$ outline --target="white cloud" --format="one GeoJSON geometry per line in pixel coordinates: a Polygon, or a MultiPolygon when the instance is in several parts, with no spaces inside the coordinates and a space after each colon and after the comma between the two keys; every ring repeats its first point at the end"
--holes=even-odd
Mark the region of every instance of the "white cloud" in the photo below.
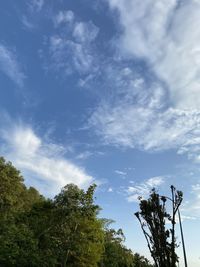
{"type": "MultiPolygon", "coordinates": [[[[196,220],[197,218],[198,217],[189,216],[181,215],[181,221],[190,220],[196,220]]],[[[177,218],[177,220],[178,220],[178,219],[177,218]]]]}
{"type": "Polygon", "coordinates": [[[73,36],[78,42],[85,43],[92,42],[97,37],[99,30],[90,20],[88,23],[81,22],[77,22],[74,26],[73,32],[73,36]]]}
{"type": "Polygon", "coordinates": [[[182,214],[183,219],[192,219],[192,220],[196,219],[200,219],[200,184],[198,183],[191,186],[191,193],[190,198],[187,202],[186,200],[181,207],[182,214]]]}
{"type": "Polygon", "coordinates": [[[59,192],[62,187],[69,183],[74,183],[81,187],[87,186],[94,180],[91,176],[87,174],[83,168],[77,166],[62,156],[63,147],[55,144],[45,142],[38,136],[34,132],[31,128],[22,125],[18,125],[8,130],[1,130],[1,135],[4,146],[2,153],[7,159],[12,161],[15,166],[21,170],[25,177],[27,182],[32,185],[36,187],[43,193],[46,195],[51,195],[59,192]]]}
{"type": "Polygon", "coordinates": [[[83,45],[70,40],[68,40],[53,36],[50,41],[50,51],[54,66],[57,69],[62,69],[66,74],[70,74],[74,72],[74,70],[75,70],[81,73],[87,73],[92,65],[92,61],[93,59],[87,48],[83,46],[83,45]]]}
{"type": "Polygon", "coordinates": [[[165,82],[169,90],[172,104],[176,108],[185,108],[189,109],[194,108],[199,108],[200,102],[199,94],[200,92],[200,51],[199,47],[200,37],[200,30],[197,26],[199,21],[200,6],[200,2],[192,0],[190,1],[166,0],[159,1],[149,0],[145,1],[135,0],[108,0],[111,7],[118,10],[122,27],[122,34],[120,38],[120,45],[121,51],[134,58],[145,59],[152,68],[159,79],[165,82]]]}
{"type": "Polygon", "coordinates": [[[155,177],[150,178],[146,181],[146,185],[147,185],[152,188],[156,187],[160,185],[164,182],[164,178],[160,176],[155,177]]]}
{"type": "Polygon", "coordinates": [[[29,30],[33,30],[35,27],[35,25],[29,20],[27,16],[23,15],[21,19],[22,23],[25,28],[29,30]]]}
{"type": "Polygon", "coordinates": [[[128,174],[126,172],[119,170],[115,170],[115,173],[121,176],[126,176],[128,174]]]}
{"type": "Polygon", "coordinates": [[[127,200],[130,202],[138,202],[138,197],[140,197],[144,198],[148,197],[150,192],[152,188],[157,188],[163,184],[165,179],[164,177],[160,176],[155,176],[157,177],[152,177],[142,183],[137,184],[133,186],[133,185],[128,187],[127,191],[126,189],[127,196],[127,200]]]}
{"type": "Polygon", "coordinates": [[[17,60],[17,58],[14,52],[12,51],[4,45],[2,44],[0,44],[0,70],[14,82],[19,86],[23,86],[25,76],[21,69],[20,65],[17,60]]]}
{"type": "Polygon", "coordinates": [[[84,160],[92,156],[93,154],[93,153],[89,151],[86,151],[81,153],[75,158],[82,160],[84,160]]]}
{"type": "Polygon", "coordinates": [[[30,0],[30,1],[29,5],[31,10],[34,11],[40,12],[44,5],[45,0],[30,0]]]}
{"type": "Polygon", "coordinates": [[[120,48],[112,63],[105,65],[103,74],[104,86],[108,90],[89,120],[89,125],[93,127],[98,135],[102,137],[105,143],[123,147],[135,148],[147,151],[174,149],[180,154],[186,153],[193,160],[200,163],[200,95],[200,68],[198,63],[199,53],[200,31],[197,26],[200,3],[192,0],[188,2],[172,0],[155,1],[151,0],[144,1],[136,0],[108,0],[112,9],[118,12],[121,26],[119,39],[114,42],[120,48]]]}
{"type": "Polygon", "coordinates": [[[135,148],[147,151],[159,151],[171,149],[175,149],[180,154],[187,153],[188,157],[196,161],[200,161],[200,111],[197,109],[183,109],[173,108],[168,105],[168,96],[164,87],[158,82],[147,80],[144,76],[143,78],[128,67],[124,68],[119,67],[116,71],[114,67],[111,71],[107,71],[113,82],[108,81],[108,87],[112,87],[116,90],[110,93],[110,96],[114,95],[114,97],[104,98],[94,111],[89,120],[89,125],[93,127],[98,135],[102,137],[105,143],[115,145],[119,147],[135,148]]]}
{"type": "Polygon", "coordinates": [[[53,67],[58,70],[62,70],[66,74],[71,74],[75,71],[80,74],[87,75],[92,73],[96,70],[93,46],[93,43],[97,36],[99,31],[98,27],[94,25],[92,21],[85,22],[81,21],[77,21],[72,11],[62,11],[57,14],[53,20],[56,27],[57,28],[63,27],[63,31],[58,31],[58,34],[51,36],[50,41],[50,56],[53,63],[53,67]]]}
{"type": "Polygon", "coordinates": [[[90,120],[90,124],[96,127],[96,131],[104,138],[105,142],[119,146],[138,148],[144,150],[157,150],[176,149],[178,153],[188,153],[189,157],[194,157],[199,162],[200,140],[199,136],[200,132],[200,111],[192,111],[173,109],[169,109],[160,113],[148,108],[138,106],[126,105],[125,103],[121,105],[112,107],[108,105],[100,106],[93,115],[90,120]]]}
{"type": "Polygon", "coordinates": [[[65,11],[61,11],[55,16],[54,21],[56,27],[60,25],[62,23],[72,23],[74,20],[74,14],[71,10],[67,10],[65,11]]]}

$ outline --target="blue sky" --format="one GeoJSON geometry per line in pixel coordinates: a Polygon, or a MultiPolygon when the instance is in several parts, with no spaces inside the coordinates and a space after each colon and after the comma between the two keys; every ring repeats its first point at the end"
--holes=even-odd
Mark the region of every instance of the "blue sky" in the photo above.
{"type": "Polygon", "coordinates": [[[133,215],[138,208],[137,195],[147,196],[151,187],[156,187],[164,194],[168,194],[171,183],[184,192],[182,211],[190,267],[197,267],[200,263],[199,245],[200,213],[200,78],[200,31],[199,26],[200,2],[196,0],[187,1],[169,0],[156,1],[152,0],[141,1],[137,0],[74,0],[64,1],[42,0],[14,1],[8,0],[1,3],[0,16],[0,139],[0,153],[20,169],[25,178],[26,184],[34,186],[47,196],[54,196],[66,183],[74,183],[84,188],[94,182],[98,184],[96,195],[97,201],[103,209],[101,215],[116,220],[115,227],[122,227],[127,237],[127,245],[132,249],[148,256],[146,245],[138,224],[133,215]]]}

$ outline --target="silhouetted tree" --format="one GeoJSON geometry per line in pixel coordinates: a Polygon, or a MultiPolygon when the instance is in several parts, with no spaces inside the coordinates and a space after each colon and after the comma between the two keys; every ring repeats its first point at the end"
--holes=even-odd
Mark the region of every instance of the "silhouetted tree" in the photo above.
{"type": "Polygon", "coordinates": [[[171,198],[163,196],[161,196],[153,189],[148,200],[140,199],[140,212],[136,212],[135,214],[140,223],[143,232],[147,242],[151,255],[153,258],[156,267],[177,267],[178,257],[174,249],[177,247],[175,236],[175,225],[176,223],[175,218],[183,198],[183,195],[181,191],[177,191],[175,187],[171,185],[171,198]],[[166,211],[166,203],[168,199],[172,205],[172,209],[171,214],[166,211]],[[166,223],[167,221],[171,223],[171,227],[166,227],[166,223]]]}

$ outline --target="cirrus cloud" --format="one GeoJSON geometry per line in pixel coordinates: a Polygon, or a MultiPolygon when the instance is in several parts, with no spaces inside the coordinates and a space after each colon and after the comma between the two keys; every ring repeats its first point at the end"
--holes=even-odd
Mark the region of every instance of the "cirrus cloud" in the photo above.
{"type": "Polygon", "coordinates": [[[200,92],[200,80],[199,76],[200,68],[200,51],[199,47],[200,37],[200,30],[197,26],[199,22],[200,2],[195,0],[190,1],[168,0],[157,1],[151,0],[144,1],[136,0],[107,0],[111,8],[118,11],[122,28],[122,33],[119,40],[121,51],[130,57],[139,59],[146,60],[153,70],[159,79],[165,82],[169,90],[172,104],[177,108],[186,108],[188,109],[199,108],[200,102],[199,94],[200,92]]]}
{"type": "Polygon", "coordinates": [[[95,67],[95,55],[93,44],[99,33],[99,28],[91,21],[83,22],[85,21],[79,21],[71,10],[64,11],[60,11],[53,19],[56,30],[56,34],[52,35],[49,40],[49,51],[53,69],[61,70],[68,75],[77,72],[81,75],[88,75],[92,73],[97,67],[95,67]]]}
{"type": "Polygon", "coordinates": [[[140,197],[144,198],[148,197],[149,194],[152,189],[153,188],[157,188],[162,185],[165,181],[165,177],[161,176],[155,176],[157,177],[152,177],[148,179],[141,183],[130,186],[128,188],[126,191],[127,193],[127,198],[128,202],[136,202],[140,201],[137,199],[140,197]]]}
{"type": "Polygon", "coordinates": [[[113,10],[118,12],[121,29],[115,44],[118,47],[115,66],[113,62],[111,69],[105,67],[107,75],[111,77],[106,86],[114,88],[109,97],[103,99],[95,109],[89,120],[89,125],[93,127],[98,135],[100,135],[105,143],[123,147],[134,148],[147,151],[161,151],[173,148],[179,154],[187,154],[189,158],[199,162],[200,142],[200,110],[199,106],[200,81],[199,76],[200,68],[198,63],[199,53],[200,30],[196,26],[200,9],[200,3],[194,0],[189,2],[172,0],[154,1],[150,0],[143,2],[136,0],[107,0],[113,10]]]}
{"type": "Polygon", "coordinates": [[[19,63],[18,62],[16,54],[10,49],[6,46],[4,44],[0,43],[0,70],[9,78],[15,83],[19,86],[22,87],[24,83],[25,76],[21,69],[21,67],[19,63]]]}
{"type": "Polygon", "coordinates": [[[35,133],[31,127],[20,124],[8,129],[1,129],[1,141],[3,145],[1,151],[1,152],[7,159],[12,161],[15,166],[20,169],[25,177],[28,184],[35,186],[43,193],[51,196],[52,195],[59,192],[62,187],[69,183],[74,183],[81,187],[86,187],[93,181],[92,177],[86,173],[84,169],[74,164],[63,156],[63,147],[54,143],[46,142],[37,135],[35,133]]]}

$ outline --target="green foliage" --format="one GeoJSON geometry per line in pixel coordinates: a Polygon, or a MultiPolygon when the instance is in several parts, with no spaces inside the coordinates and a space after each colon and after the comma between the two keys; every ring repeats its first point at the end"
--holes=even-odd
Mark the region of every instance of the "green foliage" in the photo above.
{"type": "Polygon", "coordinates": [[[23,183],[24,180],[19,171],[13,166],[11,162],[6,162],[4,158],[0,157],[0,177],[1,181],[0,186],[0,218],[7,216],[30,209],[34,203],[44,199],[38,192],[35,188],[31,187],[28,190],[23,183]]]}
{"type": "Polygon", "coordinates": [[[102,261],[101,266],[104,267],[132,267],[134,262],[134,258],[133,253],[124,246],[123,243],[125,240],[124,234],[120,228],[117,232],[113,229],[106,229],[105,232],[105,250],[102,261]]]}
{"type": "Polygon", "coordinates": [[[54,206],[55,204],[55,216],[57,219],[54,226],[51,230],[51,235],[55,243],[54,250],[58,256],[58,261],[62,263],[64,267],[66,262],[68,266],[74,267],[77,266],[96,266],[96,264],[100,259],[101,254],[103,250],[103,236],[102,222],[97,217],[99,207],[93,203],[93,196],[95,188],[95,185],[90,186],[86,192],[71,184],[65,187],[58,196],[55,197],[54,206]]]}
{"type": "Polygon", "coordinates": [[[9,214],[12,211],[17,211],[21,209],[22,209],[23,204],[20,200],[25,190],[25,188],[23,184],[23,179],[19,172],[16,168],[15,169],[9,161],[8,163],[3,159],[5,158],[0,157],[0,175],[1,179],[0,188],[0,197],[1,195],[0,202],[0,212],[1,216],[5,215],[5,216],[9,214]]]}
{"type": "Polygon", "coordinates": [[[108,228],[108,224],[109,220],[103,220],[98,218],[99,206],[94,203],[94,193],[96,186],[92,185],[85,191],[72,184],[65,186],[57,196],[53,200],[47,199],[40,195],[36,189],[32,187],[28,188],[23,184],[23,178],[20,173],[10,162],[6,162],[3,158],[0,158],[0,259],[0,266],[5,267],[98,267],[135,267],[139,266],[146,267],[150,265],[141,265],[144,261],[138,258],[129,250],[123,244],[125,238],[121,229],[117,231],[108,228]]]}
{"type": "Polygon", "coordinates": [[[140,255],[137,253],[135,253],[134,256],[134,267],[153,267],[153,265],[149,263],[149,262],[145,257],[140,255]]]}
{"type": "Polygon", "coordinates": [[[106,225],[104,235],[105,233],[105,249],[100,264],[99,262],[99,267],[153,267],[145,257],[141,256],[138,253],[134,254],[131,250],[126,248],[124,244],[125,238],[125,237],[122,230],[120,229],[117,231],[113,229],[107,228],[111,221],[105,221],[106,225]]]}
{"type": "Polygon", "coordinates": [[[38,258],[39,257],[38,252],[37,240],[34,236],[33,232],[31,232],[27,225],[19,223],[21,224],[18,225],[13,223],[11,224],[5,224],[4,227],[1,227],[0,244],[1,244],[0,249],[0,266],[38,266],[39,263],[38,258]],[[30,262],[31,259],[31,264],[30,262]]]}
{"type": "Polygon", "coordinates": [[[43,197],[40,195],[36,189],[32,188],[27,189],[23,183],[23,178],[20,173],[10,162],[6,162],[4,158],[0,157],[0,162],[0,233],[0,266],[38,266],[38,241],[34,234],[34,233],[24,219],[25,214],[30,210],[35,203],[42,201],[43,197]],[[31,264],[29,263],[31,258],[31,264]]]}

